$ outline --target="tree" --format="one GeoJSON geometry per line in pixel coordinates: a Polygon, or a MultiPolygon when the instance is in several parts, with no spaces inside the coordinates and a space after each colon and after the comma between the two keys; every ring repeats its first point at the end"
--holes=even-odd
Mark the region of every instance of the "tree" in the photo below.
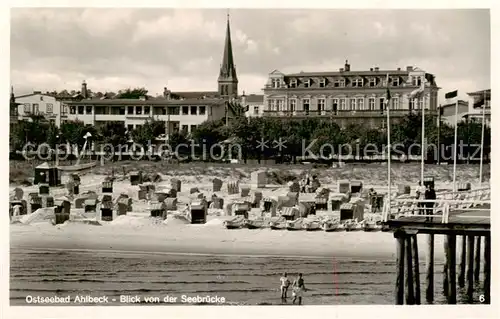
{"type": "Polygon", "coordinates": [[[120,90],[117,95],[116,98],[125,99],[138,99],[142,97],[142,96],[146,96],[148,92],[148,90],[144,88],[136,88],[132,89],[130,88],[126,88],[128,89],[120,90]]]}
{"type": "Polygon", "coordinates": [[[97,133],[99,141],[105,144],[111,144],[115,146],[122,145],[126,143],[128,139],[127,138],[126,129],[122,122],[107,122],[98,128],[97,133]]]}

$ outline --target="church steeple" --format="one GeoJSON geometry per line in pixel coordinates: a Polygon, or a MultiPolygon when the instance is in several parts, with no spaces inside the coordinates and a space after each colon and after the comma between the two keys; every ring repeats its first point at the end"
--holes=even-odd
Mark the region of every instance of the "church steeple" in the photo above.
{"type": "Polygon", "coordinates": [[[227,16],[227,22],[225,43],[224,48],[223,57],[218,80],[218,88],[219,93],[223,96],[231,96],[235,97],[238,93],[238,81],[234,61],[232,49],[232,44],[231,39],[230,28],[229,13],[227,16]]]}

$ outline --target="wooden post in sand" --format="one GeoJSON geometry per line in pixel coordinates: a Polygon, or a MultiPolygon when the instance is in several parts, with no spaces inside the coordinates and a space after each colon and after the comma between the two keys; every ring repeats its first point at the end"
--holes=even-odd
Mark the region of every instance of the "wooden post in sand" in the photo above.
{"type": "Polygon", "coordinates": [[[411,235],[412,241],[413,256],[414,260],[413,267],[414,278],[415,298],[415,304],[419,305],[420,303],[421,305],[420,290],[420,279],[419,264],[418,243],[417,238],[417,234],[413,234],[415,235],[411,235]]]}
{"type": "Polygon", "coordinates": [[[449,263],[448,265],[449,259],[449,255],[448,257],[449,252],[448,247],[448,237],[444,235],[444,251],[445,255],[443,269],[443,293],[445,297],[448,297],[449,293],[448,289],[449,287],[449,273],[448,268],[449,270],[449,263]]]}
{"type": "Polygon", "coordinates": [[[447,255],[448,261],[448,287],[447,289],[448,293],[447,300],[448,304],[456,304],[457,300],[456,299],[456,235],[447,235],[448,238],[447,241],[448,244],[446,248],[448,251],[447,255]]]}
{"type": "Polygon", "coordinates": [[[406,255],[406,278],[405,297],[407,305],[414,305],[415,303],[414,293],[413,280],[413,269],[412,248],[411,241],[412,237],[407,235],[405,239],[406,255]]]}
{"type": "Polygon", "coordinates": [[[460,262],[459,268],[458,285],[461,289],[465,286],[465,282],[466,262],[466,236],[462,234],[461,239],[460,262]]]}
{"type": "Polygon", "coordinates": [[[473,276],[474,260],[474,236],[467,236],[467,279],[467,294],[468,302],[472,302],[473,300],[473,286],[474,280],[473,276]]]}
{"type": "Polygon", "coordinates": [[[484,302],[487,304],[491,303],[490,302],[490,294],[491,272],[491,238],[489,235],[485,236],[484,259],[484,283],[483,281],[484,287],[484,302]]]}
{"type": "Polygon", "coordinates": [[[481,236],[476,236],[475,258],[474,280],[475,282],[479,282],[480,273],[481,255],[481,236]]]}
{"type": "Polygon", "coordinates": [[[405,237],[401,233],[395,232],[394,235],[397,241],[397,259],[396,263],[397,269],[397,273],[395,291],[395,297],[396,305],[404,305],[404,271],[405,249],[405,237]]]}
{"type": "Polygon", "coordinates": [[[427,237],[427,243],[426,268],[426,299],[427,303],[431,303],[435,300],[433,299],[434,293],[434,234],[428,234],[427,237]]]}

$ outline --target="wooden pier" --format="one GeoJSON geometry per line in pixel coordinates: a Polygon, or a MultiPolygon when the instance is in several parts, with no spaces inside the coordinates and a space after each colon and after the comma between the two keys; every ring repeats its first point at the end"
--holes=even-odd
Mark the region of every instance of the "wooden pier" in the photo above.
{"type": "Polygon", "coordinates": [[[426,235],[425,278],[425,300],[427,304],[433,304],[435,295],[434,286],[435,261],[434,252],[436,248],[434,244],[434,235],[444,235],[443,293],[448,304],[457,304],[457,288],[465,290],[467,303],[490,303],[491,261],[490,210],[490,189],[482,189],[451,194],[452,199],[441,197],[434,201],[418,201],[414,199],[393,199],[384,206],[383,217],[383,230],[393,232],[397,245],[397,251],[395,291],[395,304],[400,305],[405,304],[410,305],[421,304],[421,289],[417,235],[426,235]],[[434,209],[428,210],[419,207],[418,202],[434,202],[434,209]],[[474,299],[474,288],[479,286],[481,278],[483,274],[481,291],[478,298],[474,299]],[[484,256],[480,254],[484,246],[484,256]],[[484,266],[481,273],[481,260],[484,266]],[[460,249],[457,255],[457,245],[460,249]],[[459,263],[457,274],[457,259],[459,263]]]}

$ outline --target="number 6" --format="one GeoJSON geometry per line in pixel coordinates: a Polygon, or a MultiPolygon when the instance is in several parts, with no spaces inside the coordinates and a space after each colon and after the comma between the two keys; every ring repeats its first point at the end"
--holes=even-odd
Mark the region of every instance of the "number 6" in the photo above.
{"type": "Polygon", "coordinates": [[[482,302],[486,301],[485,300],[485,296],[484,295],[480,295],[479,297],[479,301],[482,302]]]}

